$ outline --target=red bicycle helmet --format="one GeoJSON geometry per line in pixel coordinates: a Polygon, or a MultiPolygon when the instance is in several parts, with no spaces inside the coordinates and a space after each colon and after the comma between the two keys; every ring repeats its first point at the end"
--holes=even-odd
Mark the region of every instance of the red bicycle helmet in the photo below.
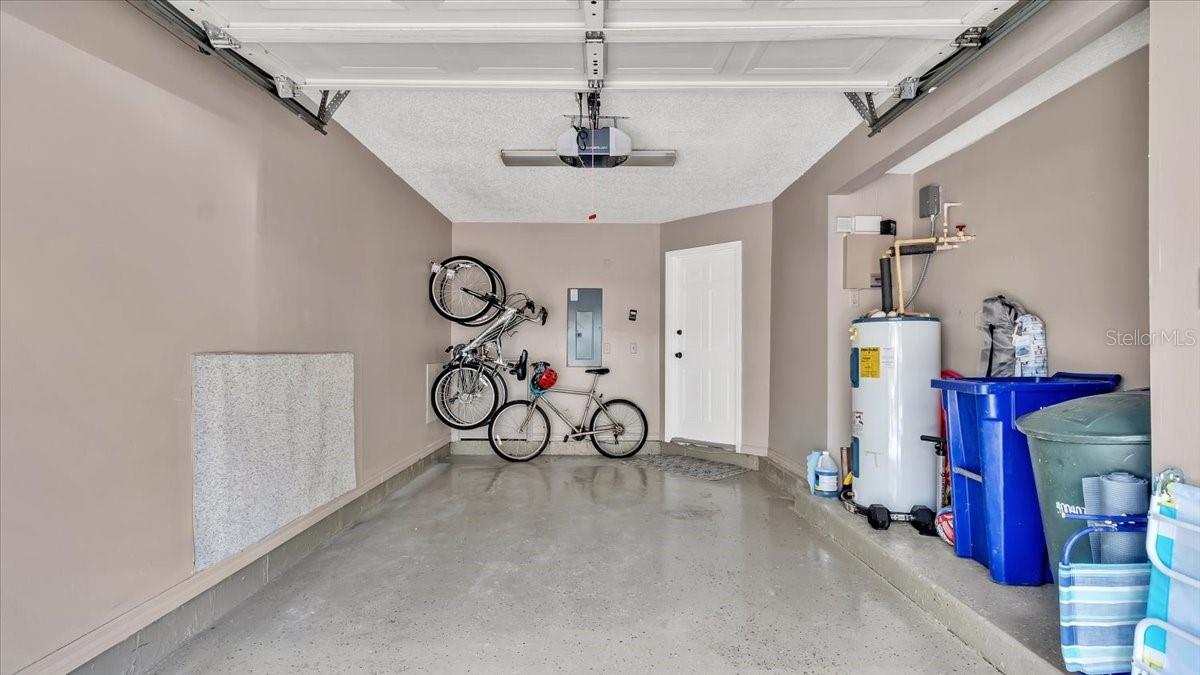
{"type": "Polygon", "coordinates": [[[557,380],[557,375],[556,371],[549,367],[548,362],[540,361],[533,364],[533,371],[530,380],[530,391],[533,396],[539,396],[554,385],[557,380]]]}

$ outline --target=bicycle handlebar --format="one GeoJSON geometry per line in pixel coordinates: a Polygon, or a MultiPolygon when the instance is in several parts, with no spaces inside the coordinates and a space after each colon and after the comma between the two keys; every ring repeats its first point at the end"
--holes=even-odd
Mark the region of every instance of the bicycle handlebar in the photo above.
{"type": "Polygon", "coordinates": [[[489,307],[499,307],[517,310],[517,317],[524,321],[538,320],[541,325],[545,325],[548,315],[546,307],[537,307],[535,303],[522,293],[514,293],[508,297],[525,296],[525,303],[521,307],[506,304],[507,298],[502,299],[492,293],[480,293],[469,288],[463,288],[463,292],[479,300],[486,302],[489,307]]]}

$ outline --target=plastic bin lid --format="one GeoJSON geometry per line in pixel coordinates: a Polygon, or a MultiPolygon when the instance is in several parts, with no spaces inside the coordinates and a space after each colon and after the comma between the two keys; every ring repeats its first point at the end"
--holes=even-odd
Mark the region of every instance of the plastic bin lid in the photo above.
{"type": "Polygon", "coordinates": [[[931,380],[931,387],[939,389],[981,395],[1004,394],[1015,391],[1075,391],[1082,394],[1108,392],[1117,387],[1121,380],[1120,375],[1115,374],[1056,372],[1053,376],[1043,377],[972,377],[937,379],[931,380]]]}
{"type": "Polygon", "coordinates": [[[1047,407],[1019,418],[1016,423],[1018,429],[1030,437],[1059,442],[1089,444],[1145,444],[1150,442],[1151,433],[1150,422],[1150,389],[1115,392],[1075,399],[1047,407]]]}

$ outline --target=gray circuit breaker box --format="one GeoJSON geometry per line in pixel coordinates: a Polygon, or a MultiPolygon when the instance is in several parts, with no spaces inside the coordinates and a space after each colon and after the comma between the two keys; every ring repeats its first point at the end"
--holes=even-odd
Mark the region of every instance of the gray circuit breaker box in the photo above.
{"type": "Polygon", "coordinates": [[[603,315],[602,307],[603,293],[601,288],[570,288],[568,292],[567,319],[567,367],[596,367],[602,365],[603,315]]]}

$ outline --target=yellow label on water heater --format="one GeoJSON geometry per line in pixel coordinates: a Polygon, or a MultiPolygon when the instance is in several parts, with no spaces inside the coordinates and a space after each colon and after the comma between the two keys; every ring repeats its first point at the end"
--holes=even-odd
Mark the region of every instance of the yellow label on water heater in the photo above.
{"type": "Polygon", "coordinates": [[[864,347],[859,349],[859,376],[862,378],[880,378],[880,348],[876,347],[864,347]]]}

